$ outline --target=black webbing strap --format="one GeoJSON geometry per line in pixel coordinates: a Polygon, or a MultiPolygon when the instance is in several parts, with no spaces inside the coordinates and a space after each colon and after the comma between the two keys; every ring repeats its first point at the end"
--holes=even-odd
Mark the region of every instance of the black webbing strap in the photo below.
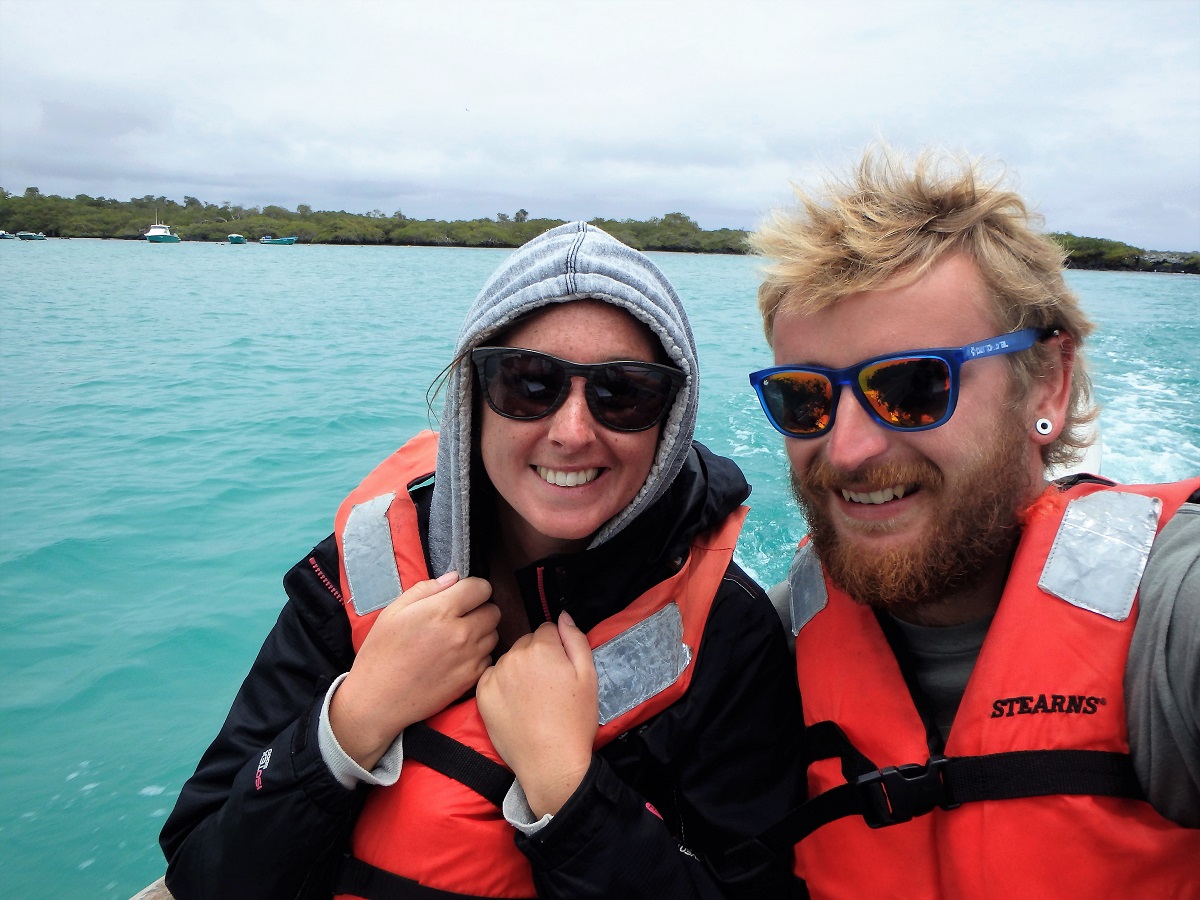
{"type": "Polygon", "coordinates": [[[333,894],[347,894],[372,900],[453,900],[491,900],[477,895],[457,893],[427,886],[371,865],[352,856],[345,856],[334,879],[333,894]]]}
{"type": "Polygon", "coordinates": [[[1060,794],[1109,796],[1130,799],[1145,799],[1128,754],[1113,752],[1081,750],[1032,750],[947,759],[943,777],[948,798],[953,805],[981,800],[999,800],[1060,794]]]}
{"type": "MultiPolygon", "coordinates": [[[[853,776],[847,774],[847,782],[811,798],[757,837],[731,850],[729,856],[744,868],[751,860],[774,854],[797,843],[825,824],[849,816],[860,816],[872,829],[900,824],[938,808],[950,810],[964,803],[1054,795],[1089,795],[1144,799],[1128,754],[1085,750],[1028,750],[967,757],[933,757],[927,763],[878,768],[853,776]]],[[[810,759],[838,757],[830,745],[810,749],[810,759]]],[[[844,770],[856,768],[862,756],[855,750],[851,759],[842,756],[844,770]]],[[[831,735],[821,735],[821,743],[831,735]]]]}
{"type": "Polygon", "coordinates": [[[403,751],[405,759],[417,761],[473,790],[497,807],[501,807],[505,797],[515,778],[509,770],[480,753],[421,722],[408,726],[403,733],[403,751]]]}

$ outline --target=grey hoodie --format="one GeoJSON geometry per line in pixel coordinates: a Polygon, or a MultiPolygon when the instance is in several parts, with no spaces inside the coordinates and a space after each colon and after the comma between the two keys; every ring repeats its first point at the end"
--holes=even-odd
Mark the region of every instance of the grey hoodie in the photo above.
{"type": "Polygon", "coordinates": [[[469,354],[526,313],[550,304],[592,297],[618,306],[648,326],[661,343],[671,361],[687,376],[687,384],[677,395],[663,427],[657,453],[646,482],[627,507],[600,528],[590,547],[605,543],[663,494],[678,474],[691,447],[698,407],[699,377],[694,338],[682,304],[667,279],[649,258],[585,222],[572,222],[547,231],[515,251],[488,280],[468,313],[458,338],[454,358],[461,361],[447,377],[429,530],[429,546],[434,578],[453,569],[464,575],[470,572],[470,468],[472,456],[472,398],[477,386],[469,354]]]}

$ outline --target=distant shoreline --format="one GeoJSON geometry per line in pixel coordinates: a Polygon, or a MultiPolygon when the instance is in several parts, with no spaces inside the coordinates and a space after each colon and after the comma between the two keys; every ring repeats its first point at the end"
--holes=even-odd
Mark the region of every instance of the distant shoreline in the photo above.
{"type": "MultiPolygon", "coordinates": [[[[1145,253],[1138,265],[1118,265],[1073,262],[1069,257],[1065,268],[1069,270],[1122,272],[1158,274],[1200,275],[1200,267],[1195,260],[1188,260],[1197,254],[1188,254],[1158,251],[1145,253]]],[[[454,249],[515,249],[520,244],[485,244],[454,242],[418,243],[323,241],[301,241],[297,244],[356,247],[374,246],[411,247],[428,247],[454,249]]],[[[704,250],[649,246],[638,247],[645,252],[675,252],[720,255],[750,255],[748,250],[704,250]]],[[[48,240],[69,240],[74,239],[136,242],[145,240],[144,236],[111,236],[89,235],[59,236],[46,235],[48,240]]],[[[228,239],[210,240],[184,237],[181,242],[192,243],[207,243],[228,245],[228,239]]],[[[247,243],[258,243],[258,241],[247,238],[247,243]]],[[[593,221],[599,227],[603,227],[599,222],[593,221]]]]}
{"type": "MultiPolygon", "coordinates": [[[[47,237],[142,240],[151,222],[166,222],[183,241],[226,242],[230,234],[239,234],[252,243],[266,235],[297,237],[297,243],[325,244],[515,248],[565,220],[554,218],[530,218],[527,210],[497,214],[495,218],[451,221],[410,219],[398,210],[389,216],[378,209],[366,214],[315,210],[302,203],[293,211],[274,205],[247,208],[227,203],[216,205],[186,196],[183,205],[164,197],[146,197],[125,201],[82,195],[70,198],[41,194],[37,188],[27,188],[21,196],[0,189],[0,229],[12,233],[19,231],[43,232],[47,237]]],[[[704,230],[686,214],[673,212],[646,220],[592,218],[591,222],[637,250],[745,255],[747,232],[739,229],[704,230]]],[[[1069,269],[1200,274],[1200,253],[1146,250],[1108,239],[1050,233],[1065,251],[1069,269]]]]}

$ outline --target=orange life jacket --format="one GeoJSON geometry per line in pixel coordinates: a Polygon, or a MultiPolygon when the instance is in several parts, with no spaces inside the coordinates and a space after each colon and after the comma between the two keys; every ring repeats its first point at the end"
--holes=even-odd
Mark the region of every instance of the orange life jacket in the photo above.
{"type": "Polygon", "coordinates": [[[796,657],[806,725],[817,742],[841,747],[812,754],[809,775],[810,804],[842,807],[841,817],[829,816],[797,845],[796,873],[806,880],[813,898],[1200,897],[1200,830],[1176,826],[1142,800],[1129,759],[1123,680],[1136,611],[1135,594],[1156,531],[1200,485],[1194,478],[1182,484],[1129,487],[1081,484],[1062,492],[1052,485],[1030,511],[999,606],[966,687],[941,758],[931,759],[925,729],[893,652],[873,612],[823,578],[826,603],[810,603],[797,636],[796,657]]]}
{"type": "MultiPolygon", "coordinates": [[[[514,832],[498,806],[513,777],[490,742],[473,697],[450,706],[404,734],[404,761],[396,785],[373,788],[353,832],[349,865],[357,880],[340,880],[341,897],[466,895],[475,897],[530,898],[536,895],[529,862],[514,844],[514,832]],[[447,755],[465,756],[476,778],[446,759],[447,755]],[[497,784],[495,774],[507,776],[497,784]]],[[[719,527],[694,539],[687,560],[676,574],[654,586],[615,615],[597,624],[588,634],[600,683],[600,726],[594,746],[598,748],[665,709],[683,695],[691,681],[694,659],[715,594],[730,562],[747,508],[741,507],[719,527]]],[[[405,589],[429,577],[418,530],[416,508],[409,491],[427,483],[435,468],[437,435],[426,430],[414,438],[373,471],[339,508],[335,529],[342,562],[342,591],[356,652],[383,608],[405,589]]]]}

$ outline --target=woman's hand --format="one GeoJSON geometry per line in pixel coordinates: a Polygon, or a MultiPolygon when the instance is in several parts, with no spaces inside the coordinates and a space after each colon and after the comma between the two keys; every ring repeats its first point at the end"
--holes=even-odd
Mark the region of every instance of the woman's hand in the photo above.
{"type": "Polygon", "coordinates": [[[379,615],[357,655],[349,674],[332,696],[329,713],[330,725],[340,746],[359,765],[370,771],[405,727],[437,713],[473,687],[490,663],[490,655],[498,640],[499,609],[489,601],[492,587],[482,578],[459,579],[453,571],[437,579],[418,583],[404,592],[379,615]]]}
{"type": "Polygon", "coordinates": [[[539,818],[547,813],[556,814],[582,781],[590,765],[593,745],[598,728],[598,696],[597,679],[589,643],[565,611],[557,624],[545,623],[531,634],[524,636],[478,679],[477,704],[494,746],[519,780],[533,813],[539,818]]]}

